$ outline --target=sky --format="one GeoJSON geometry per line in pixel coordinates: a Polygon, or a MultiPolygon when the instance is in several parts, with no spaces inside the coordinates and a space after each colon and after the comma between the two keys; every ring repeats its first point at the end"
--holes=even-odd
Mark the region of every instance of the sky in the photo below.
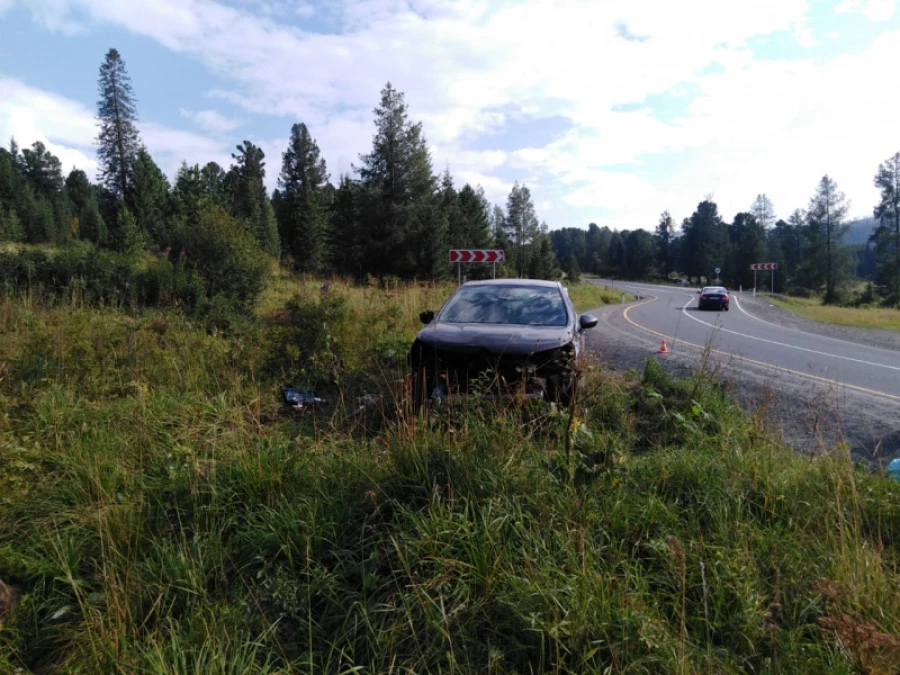
{"type": "Polygon", "coordinates": [[[457,185],[481,185],[490,201],[503,207],[514,181],[528,186],[538,215],[551,229],[599,224],[616,229],[654,228],[665,209],[680,223],[703,199],[713,198],[726,221],[749,208],[758,194],[767,194],[780,218],[807,206],[823,174],[831,175],[850,202],[849,217],[869,217],[880,196],[872,181],[880,163],[900,151],[900,21],[899,0],[627,0],[121,0],[0,0],[0,139],[14,137],[22,148],[40,140],[62,160],[65,171],[78,167],[96,176],[97,73],[107,51],[114,46],[124,59],[136,94],[140,135],[154,159],[171,179],[182,162],[229,166],[235,146],[246,138],[265,150],[268,188],[274,189],[292,123],[304,122],[318,143],[334,183],[372,149],[374,110],[386,82],[405,94],[410,119],[422,122],[436,174],[448,169],[457,185]]]}

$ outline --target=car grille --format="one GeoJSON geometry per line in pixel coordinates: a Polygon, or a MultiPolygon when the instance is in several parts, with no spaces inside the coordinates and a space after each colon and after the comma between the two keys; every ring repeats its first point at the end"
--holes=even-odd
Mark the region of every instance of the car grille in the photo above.
{"type": "Polygon", "coordinates": [[[574,346],[570,345],[526,356],[499,356],[483,350],[475,352],[457,352],[441,349],[429,349],[424,355],[424,365],[433,380],[433,389],[429,392],[432,398],[440,398],[446,395],[491,397],[499,395],[522,394],[528,397],[542,397],[548,394],[548,387],[558,386],[561,379],[571,374],[574,360],[574,346]]]}

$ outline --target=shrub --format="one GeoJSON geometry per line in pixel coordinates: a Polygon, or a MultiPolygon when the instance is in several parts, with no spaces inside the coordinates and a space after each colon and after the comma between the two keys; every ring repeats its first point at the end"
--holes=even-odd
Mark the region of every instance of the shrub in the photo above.
{"type": "Polygon", "coordinates": [[[196,221],[183,221],[175,226],[172,251],[178,251],[176,264],[197,272],[204,281],[207,297],[223,296],[243,312],[248,310],[264,288],[271,266],[270,260],[243,225],[219,207],[210,207],[201,211],[196,221]]]}
{"type": "Polygon", "coordinates": [[[143,306],[154,306],[177,305],[192,311],[204,296],[205,290],[202,283],[196,274],[191,270],[187,270],[182,267],[172,265],[168,260],[160,260],[152,263],[145,269],[136,274],[135,282],[137,302],[143,306]]]}
{"type": "Polygon", "coordinates": [[[298,295],[288,302],[278,324],[270,333],[271,344],[268,372],[281,375],[287,382],[309,386],[319,386],[325,384],[334,384],[339,381],[342,358],[336,346],[334,337],[336,326],[344,320],[346,315],[346,304],[344,298],[333,295],[324,296],[315,301],[298,295]]]}
{"type": "Polygon", "coordinates": [[[92,305],[141,306],[180,306],[192,310],[204,294],[204,289],[196,273],[173,265],[165,260],[155,260],[142,269],[141,262],[132,256],[98,249],[90,245],[74,244],[51,253],[36,249],[0,253],[0,288],[8,293],[41,293],[51,299],[67,298],[92,305]]]}

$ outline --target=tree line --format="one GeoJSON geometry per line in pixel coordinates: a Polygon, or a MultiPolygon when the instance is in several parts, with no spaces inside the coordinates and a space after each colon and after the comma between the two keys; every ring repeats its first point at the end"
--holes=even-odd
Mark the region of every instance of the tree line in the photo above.
{"type": "MultiPolygon", "coordinates": [[[[125,253],[151,252],[186,261],[206,275],[213,275],[226,243],[246,255],[262,253],[307,274],[434,279],[454,274],[448,259],[449,248],[501,248],[507,251],[506,274],[554,279],[560,275],[546,223],[539,223],[527,186],[516,183],[503,209],[490,203],[479,186],[456,187],[449,171],[436,175],[421,123],[410,120],[404,96],[388,82],[374,111],[375,130],[371,152],[359,156],[359,164],[332,183],[325,159],[305,123],[293,123],[278,169],[277,187],[270,195],[265,187],[266,157],[261,148],[247,140],[236,146],[231,167],[182,163],[172,185],[154,161],[140,137],[135,94],[121,55],[111,48],[100,68],[98,83],[98,180],[95,184],[78,168],[64,177],[60,161],[40,141],[21,152],[13,139],[8,149],[0,149],[0,240],[60,244],[76,239],[125,253]]],[[[490,267],[477,265],[466,268],[470,277],[489,275],[490,267]]]]}
{"type": "MultiPolygon", "coordinates": [[[[846,219],[848,203],[834,179],[826,175],[820,180],[805,209],[795,209],[787,219],[776,219],[774,206],[766,194],[759,194],[748,211],[737,213],[730,223],[724,220],[711,196],[701,201],[690,217],[684,219],[678,228],[669,211],[662,213],[652,233],[643,229],[618,231],[591,223],[586,231],[572,226],[551,232],[553,248],[569,275],[585,271],[600,275],[636,279],[685,277],[698,284],[715,282],[717,269],[722,270],[718,280],[734,289],[754,287],[753,263],[777,263],[773,291],[802,295],[820,294],[826,304],[879,302],[886,306],[900,307],[900,153],[881,163],[873,181],[882,193],[874,212],[877,224],[866,245],[848,245],[844,241],[850,226],[846,219]],[[853,296],[848,283],[859,278],[870,280],[866,290],[853,296]]],[[[769,289],[771,276],[757,278],[757,285],[769,289]]]]}
{"type": "MultiPolygon", "coordinates": [[[[823,176],[805,209],[796,209],[787,220],[776,219],[774,206],[764,193],[748,209],[726,222],[709,196],[678,226],[668,211],[662,213],[653,230],[617,230],[590,224],[586,230],[570,226],[552,232],[537,217],[528,187],[515,183],[504,207],[490,204],[480,186],[456,186],[448,169],[436,175],[421,124],[410,119],[403,94],[387,83],[374,110],[373,148],[333,183],[316,141],[304,123],[293,123],[278,169],[277,187],[270,195],[265,187],[266,157],[261,148],[247,140],[236,146],[230,167],[182,163],[171,185],[140,139],[135,93],[120,53],[110,48],[98,77],[98,182],[76,168],[64,177],[60,161],[40,142],[21,150],[14,139],[0,151],[0,240],[60,244],[79,239],[122,253],[154,252],[189,265],[213,286],[226,283],[235,266],[263,267],[260,256],[277,258],[304,274],[435,279],[454,274],[447,255],[449,248],[502,248],[507,261],[500,274],[539,278],[578,277],[582,272],[630,278],[685,276],[699,283],[721,269],[721,281],[735,288],[753,284],[752,262],[776,262],[775,292],[821,293],[826,303],[848,301],[847,282],[860,275],[872,281],[865,300],[900,306],[900,152],[880,165],[874,179],[882,197],[873,210],[878,223],[866,247],[845,245],[847,201],[832,178],[823,176]]],[[[465,271],[472,278],[490,274],[489,266],[471,265],[465,271]]]]}

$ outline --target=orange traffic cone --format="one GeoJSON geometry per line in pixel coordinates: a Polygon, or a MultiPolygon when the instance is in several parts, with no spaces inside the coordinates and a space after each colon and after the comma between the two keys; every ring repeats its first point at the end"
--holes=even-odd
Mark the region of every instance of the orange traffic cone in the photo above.
{"type": "Polygon", "coordinates": [[[663,339],[661,343],[661,346],[657,353],[669,353],[669,349],[667,347],[665,339],[663,339]]]}

